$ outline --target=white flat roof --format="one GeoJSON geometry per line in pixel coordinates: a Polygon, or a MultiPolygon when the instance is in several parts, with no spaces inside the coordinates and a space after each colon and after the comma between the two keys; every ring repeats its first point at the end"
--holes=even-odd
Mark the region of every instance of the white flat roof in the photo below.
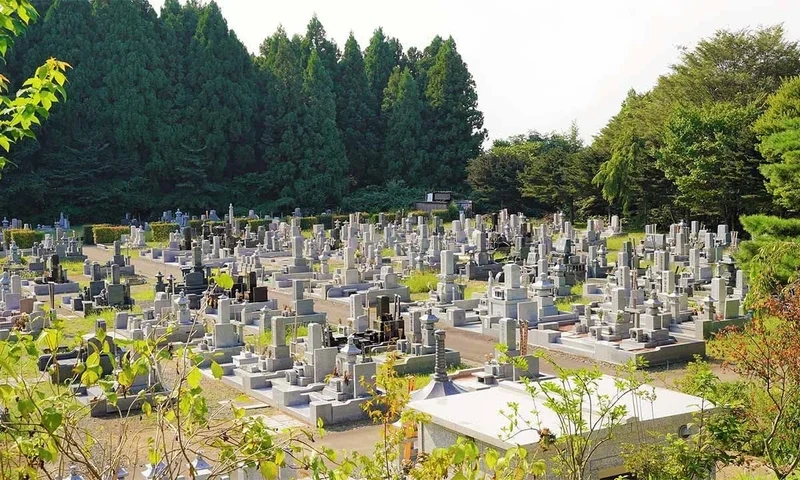
{"type": "MultiPolygon", "coordinates": [[[[512,413],[508,403],[518,403],[520,418],[531,421],[534,427],[546,427],[557,436],[561,434],[558,415],[544,406],[544,398],[540,393],[535,399],[525,390],[523,385],[509,382],[502,382],[496,387],[451,396],[410,402],[409,407],[430,416],[433,423],[504,450],[516,445],[528,446],[538,442],[540,436],[533,430],[520,431],[513,438],[506,440],[508,434],[501,429],[508,427],[510,422],[501,412],[512,413]],[[532,412],[535,406],[538,413],[538,422],[532,412]]],[[[618,403],[626,406],[628,419],[637,417],[639,421],[649,421],[699,411],[702,399],[697,397],[658,387],[648,385],[641,388],[656,394],[653,402],[628,393],[618,403]]],[[[604,376],[598,381],[598,394],[616,398],[617,394],[614,377],[604,376]]],[[[520,420],[518,428],[523,430],[527,426],[520,420]]],[[[596,397],[592,404],[596,414],[596,397]]],[[[584,408],[589,414],[589,401],[584,408]]],[[[705,408],[713,408],[709,403],[705,408]]]]}

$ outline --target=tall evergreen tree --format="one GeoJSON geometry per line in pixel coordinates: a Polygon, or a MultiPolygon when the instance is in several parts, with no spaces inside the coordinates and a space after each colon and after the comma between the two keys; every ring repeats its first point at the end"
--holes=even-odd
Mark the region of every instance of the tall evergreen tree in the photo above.
{"type": "Polygon", "coordinates": [[[477,109],[477,93],[474,81],[456,48],[455,41],[450,37],[439,47],[434,61],[426,72],[427,84],[425,90],[425,96],[429,111],[428,117],[429,123],[425,130],[428,136],[430,182],[431,186],[460,185],[466,178],[466,165],[468,160],[476,157],[481,150],[482,143],[486,136],[483,126],[483,114],[477,109]]]}
{"type": "Polygon", "coordinates": [[[380,157],[376,137],[375,128],[376,114],[371,107],[372,101],[361,50],[352,32],[346,43],[342,57],[336,69],[336,116],[337,124],[342,136],[349,165],[349,174],[352,183],[357,186],[379,183],[383,173],[378,162],[380,157]]]}
{"type": "Polygon", "coordinates": [[[262,43],[261,50],[263,74],[269,87],[266,93],[267,101],[270,108],[264,115],[264,131],[261,142],[268,178],[286,180],[270,182],[273,188],[264,193],[269,197],[279,199],[277,207],[293,207],[296,200],[292,180],[297,174],[301,156],[300,148],[302,132],[301,121],[303,107],[302,102],[303,70],[301,66],[300,41],[297,37],[290,40],[280,26],[277,32],[262,43]]]}
{"type": "Polygon", "coordinates": [[[305,66],[309,61],[312,51],[316,51],[321,61],[328,72],[334,72],[335,70],[339,54],[337,46],[332,40],[328,39],[324,27],[315,13],[307,26],[306,34],[301,43],[302,51],[302,56],[301,61],[305,66]]]}
{"type": "MultiPolygon", "coordinates": [[[[49,222],[63,209],[75,221],[115,221],[125,211],[146,216],[168,209],[201,210],[224,207],[229,201],[285,212],[299,205],[314,208],[343,205],[346,190],[358,187],[359,193],[378,190],[396,175],[417,186],[428,185],[428,170],[422,167],[428,151],[426,129],[436,115],[426,103],[426,76],[443,42],[439,37],[423,51],[412,48],[404,55],[399,42],[377,29],[363,57],[355,38],[348,39],[342,57],[317,17],[312,18],[304,35],[290,37],[281,29],[263,42],[259,55],[251,56],[227,25],[216,2],[209,0],[166,0],[158,16],[147,0],[100,0],[82,1],[34,0],[42,18],[9,51],[3,73],[14,80],[52,55],[71,63],[67,102],[54,109],[48,122],[36,131],[36,139],[19,143],[9,159],[15,164],[5,169],[0,210],[31,222],[49,222]],[[391,72],[399,66],[397,77],[388,89],[391,72]],[[384,103],[384,91],[393,97],[384,103]]],[[[395,189],[409,185],[393,182],[395,189]]]]}
{"type": "Polygon", "coordinates": [[[382,28],[375,29],[375,31],[365,52],[364,58],[365,70],[375,104],[376,110],[379,110],[383,100],[383,93],[394,68],[400,64],[402,53],[402,47],[396,39],[386,37],[382,28]]]}
{"type": "Polygon", "coordinates": [[[305,98],[302,120],[301,152],[302,156],[295,181],[295,195],[301,205],[320,209],[324,207],[334,206],[344,193],[347,187],[345,180],[348,169],[344,146],[335,122],[336,109],[332,81],[318,54],[314,51],[309,59],[303,78],[303,94],[305,98]]]}
{"type": "Polygon", "coordinates": [[[402,179],[410,186],[428,186],[425,159],[425,152],[421,142],[423,135],[422,110],[423,106],[419,94],[418,86],[409,69],[405,67],[401,72],[400,67],[396,67],[390,78],[384,97],[383,110],[387,123],[384,151],[384,161],[387,166],[387,174],[389,178],[402,179]]]}

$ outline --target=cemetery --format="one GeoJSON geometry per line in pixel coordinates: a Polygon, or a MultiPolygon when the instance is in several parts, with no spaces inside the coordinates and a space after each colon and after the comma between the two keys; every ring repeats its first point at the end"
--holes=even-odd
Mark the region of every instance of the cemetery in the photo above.
{"type": "Polygon", "coordinates": [[[153,0],[0,0],[0,99],[6,107],[0,119],[0,434],[0,479],[107,480],[113,479],[182,480],[489,478],[592,480],[635,478],[682,480],[795,478],[800,472],[800,354],[800,167],[800,50],[794,11],[780,0],[736,1],[720,16],[689,1],[660,6],[513,4],[453,12],[441,1],[395,12],[379,5],[366,16],[393,20],[364,31],[364,9],[342,4],[313,10],[302,1],[270,6],[257,2],[153,0]],[[554,39],[557,46],[530,61],[518,57],[554,39]],[[304,29],[294,14],[312,15],[304,29]],[[264,19],[278,26],[265,36],[264,19]]]}
{"type": "MultiPolygon", "coordinates": [[[[146,338],[166,344],[185,344],[205,360],[202,365],[209,376],[212,361],[224,367],[224,380],[244,392],[302,417],[313,425],[319,417],[329,424],[365,417],[360,405],[373,387],[361,385],[360,378],[370,379],[390,355],[399,375],[434,373],[440,355],[448,368],[463,364],[458,351],[439,345],[437,325],[480,336],[529,349],[544,348],[617,365],[641,358],[652,366],[689,360],[705,353],[705,342],[721,329],[746,322],[747,277],[727,251],[737,248],[738,233],[721,224],[713,232],[697,221],[674,223],[665,234],[648,224],[643,237],[626,237],[619,217],[589,219],[584,230],[575,229],[560,211],[542,222],[503,210],[491,215],[467,217],[464,212],[446,228],[438,216],[415,215],[371,218],[355,213],[330,225],[312,224],[309,236],[301,227],[301,217],[261,219],[251,211],[246,220],[259,220],[258,228],[234,216],[232,204],[222,220],[214,211],[198,217],[180,211],[163,213],[162,220],[169,223],[166,248],[149,247],[145,239],[152,236],[155,223],[132,226],[108,247],[113,256],[105,265],[85,259],[82,270],[88,282],[77,297],[63,295],[62,307],[86,314],[114,307],[113,332],[124,339],[146,338]],[[180,270],[181,276],[156,274],[152,287],[152,304],[132,311],[131,286],[120,277],[136,275],[131,257],[180,270]],[[406,279],[428,271],[437,272],[426,293],[411,295],[406,279]],[[332,320],[315,306],[315,300],[345,304],[350,316],[332,320]],[[258,351],[250,338],[271,334],[271,340],[258,351]],[[307,326],[308,334],[287,340],[285,332],[307,326]],[[220,273],[232,279],[229,285],[217,285],[220,273]],[[122,244],[133,251],[130,258],[121,254],[122,244]],[[507,252],[504,261],[495,261],[496,251],[507,252]],[[286,299],[282,309],[270,293],[286,299]],[[467,285],[472,285],[471,298],[465,298],[467,285]],[[610,241],[620,248],[609,252],[610,241]]],[[[38,332],[49,323],[40,296],[76,293],[80,290],[48,287],[70,284],[55,252],[44,263],[44,282],[24,280],[9,267],[0,279],[5,335],[23,321],[23,331],[38,332]]],[[[23,252],[12,243],[1,253],[19,265],[22,253],[35,258],[54,249],[46,236],[44,244],[23,252]]],[[[480,385],[493,385],[510,374],[496,364],[473,377],[480,385]]],[[[59,253],[80,252],[83,244],[75,235],[57,231],[59,253]]],[[[58,354],[71,363],[83,358],[79,350],[58,354]]]]}

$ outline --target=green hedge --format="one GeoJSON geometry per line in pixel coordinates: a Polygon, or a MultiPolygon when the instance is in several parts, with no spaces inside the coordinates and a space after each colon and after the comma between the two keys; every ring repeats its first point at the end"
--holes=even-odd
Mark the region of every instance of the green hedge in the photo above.
{"type": "Polygon", "coordinates": [[[262,226],[266,227],[268,223],[266,219],[250,219],[246,221],[248,222],[247,223],[250,227],[251,231],[257,231],[258,227],[262,226]]]}
{"type": "Polygon", "coordinates": [[[198,233],[200,232],[203,224],[203,220],[195,219],[191,219],[193,220],[189,220],[188,225],[193,231],[193,232],[198,233]]]}
{"type": "Polygon", "coordinates": [[[11,240],[15,242],[18,247],[26,249],[32,247],[35,242],[39,242],[44,241],[45,233],[40,231],[21,229],[10,229],[9,231],[11,240]]]}
{"type": "Polygon", "coordinates": [[[796,239],[800,238],[800,219],[796,218],[783,218],[772,216],[758,214],[741,216],[740,220],[744,228],[751,237],[755,239],[759,237],[766,236],[778,239],[796,239]]]}
{"type": "MultiPolygon", "coordinates": [[[[387,223],[391,223],[395,221],[398,214],[394,213],[384,213],[384,221],[387,223]]],[[[379,220],[379,213],[373,213],[375,214],[371,214],[369,218],[371,223],[377,224],[379,220]]]]}
{"type": "Polygon", "coordinates": [[[94,245],[94,240],[93,231],[94,225],[84,225],[83,230],[83,245],[94,245]]]}
{"type": "Polygon", "coordinates": [[[120,240],[122,235],[130,233],[130,227],[124,226],[95,225],[93,229],[93,235],[95,244],[110,244],[115,241],[120,240]]]}
{"type": "Polygon", "coordinates": [[[169,234],[177,230],[178,228],[178,223],[158,222],[152,222],[150,226],[152,234],[152,240],[158,242],[163,242],[169,240],[169,234]]]}

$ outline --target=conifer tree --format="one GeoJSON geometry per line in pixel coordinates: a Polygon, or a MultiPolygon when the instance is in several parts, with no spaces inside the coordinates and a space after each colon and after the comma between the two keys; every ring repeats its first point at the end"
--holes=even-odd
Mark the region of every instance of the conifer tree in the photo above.
{"type": "Polygon", "coordinates": [[[305,100],[302,118],[301,159],[295,182],[295,193],[303,206],[308,206],[320,209],[334,205],[346,190],[345,180],[348,169],[344,146],[335,122],[336,110],[332,81],[322,61],[316,51],[312,51],[303,78],[303,93],[305,100]]]}
{"type": "Polygon", "coordinates": [[[429,170],[431,186],[457,185],[464,181],[467,162],[478,155],[486,135],[483,125],[483,114],[477,109],[477,94],[474,81],[465,64],[456,49],[455,41],[450,37],[439,46],[432,64],[426,71],[426,80],[425,97],[428,110],[428,121],[425,130],[428,137],[429,170]]]}
{"type": "Polygon", "coordinates": [[[364,62],[360,48],[354,36],[351,32],[336,71],[336,114],[337,124],[342,136],[349,165],[349,174],[351,181],[355,186],[379,183],[383,173],[378,164],[379,152],[374,131],[376,116],[371,107],[370,91],[364,66],[364,62]]]}
{"type": "Polygon", "coordinates": [[[388,166],[387,173],[390,178],[401,179],[411,186],[429,186],[425,165],[425,153],[421,141],[423,137],[422,105],[417,84],[408,68],[401,70],[397,66],[389,81],[384,98],[383,111],[387,121],[387,127],[384,150],[384,160],[388,166]]]}

